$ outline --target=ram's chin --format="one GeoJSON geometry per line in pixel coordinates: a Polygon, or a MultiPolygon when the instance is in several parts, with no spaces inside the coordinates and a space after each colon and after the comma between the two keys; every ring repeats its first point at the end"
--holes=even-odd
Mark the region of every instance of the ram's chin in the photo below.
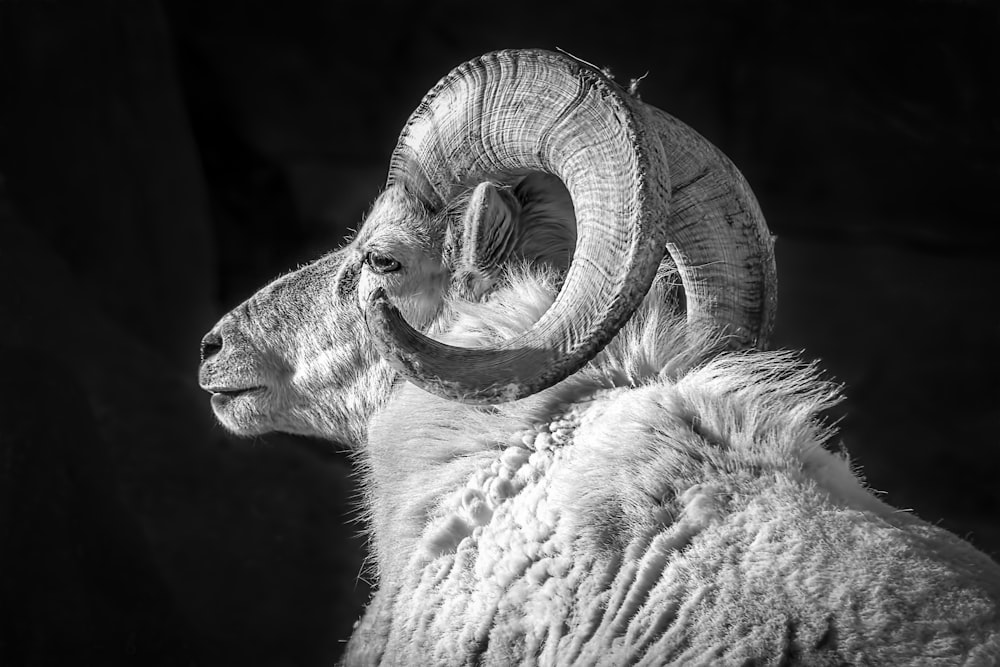
{"type": "Polygon", "coordinates": [[[243,436],[254,436],[263,434],[274,430],[273,420],[269,403],[269,393],[266,388],[262,387],[236,392],[223,392],[213,393],[211,400],[212,409],[219,422],[229,431],[236,435],[243,436]]]}

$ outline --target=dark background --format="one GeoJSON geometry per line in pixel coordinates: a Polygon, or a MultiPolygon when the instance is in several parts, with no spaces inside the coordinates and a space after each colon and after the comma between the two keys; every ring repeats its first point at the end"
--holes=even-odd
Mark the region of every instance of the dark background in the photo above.
{"type": "Polygon", "coordinates": [[[172,0],[0,0],[0,501],[0,664],[330,664],[369,593],[362,575],[363,542],[350,520],[354,488],[348,463],[335,445],[282,436],[235,442],[213,423],[207,397],[195,385],[199,338],[220,315],[272,278],[336,246],[378,192],[398,131],[423,94],[455,64],[498,47],[558,47],[611,70],[622,81],[643,75],[642,98],[686,121],[724,150],[746,174],[778,239],[779,312],[774,345],[802,350],[845,386],[849,399],[837,415],[845,444],[887,501],[958,533],[996,558],[1000,555],[998,470],[1000,287],[1000,13],[986,2],[748,2],[573,3],[571,11],[544,3],[224,2],[172,0]]]}

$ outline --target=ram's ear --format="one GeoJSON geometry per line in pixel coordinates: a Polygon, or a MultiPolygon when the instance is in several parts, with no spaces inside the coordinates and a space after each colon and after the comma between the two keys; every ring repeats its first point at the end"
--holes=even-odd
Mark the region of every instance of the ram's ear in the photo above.
{"type": "Polygon", "coordinates": [[[478,299],[495,284],[504,263],[508,261],[516,250],[518,231],[517,226],[521,205],[509,187],[488,182],[483,182],[474,188],[463,215],[449,231],[446,243],[453,267],[453,284],[463,298],[478,299]]]}

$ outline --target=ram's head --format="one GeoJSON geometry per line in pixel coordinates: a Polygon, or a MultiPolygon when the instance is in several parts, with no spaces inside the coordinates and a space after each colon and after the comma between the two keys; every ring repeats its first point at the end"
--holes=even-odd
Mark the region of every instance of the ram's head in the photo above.
{"type": "Polygon", "coordinates": [[[200,379],[222,424],[240,434],[282,430],[356,443],[364,439],[367,421],[389,395],[395,370],[430,390],[462,400],[486,403],[517,399],[559,382],[588,361],[614,336],[645,295],[662,261],[675,263],[683,284],[688,320],[724,331],[733,346],[762,346],[770,331],[775,301],[772,241],[749,186],[728,159],[697,133],[665,113],[638,100],[590,65],[560,53],[525,50],[493,52],[457,67],[432,89],[407,122],[391,160],[387,185],[355,238],[341,249],[270,284],[224,317],[203,340],[200,379]],[[542,262],[566,269],[563,286],[554,304],[530,330],[495,349],[463,350],[442,345],[432,340],[450,294],[477,299],[490,292],[503,264],[516,261],[542,262]]]}

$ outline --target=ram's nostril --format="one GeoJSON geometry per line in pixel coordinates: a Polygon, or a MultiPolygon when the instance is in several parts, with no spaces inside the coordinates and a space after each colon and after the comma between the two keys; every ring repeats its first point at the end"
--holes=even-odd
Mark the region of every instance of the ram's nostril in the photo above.
{"type": "Polygon", "coordinates": [[[202,363],[203,362],[215,355],[223,348],[223,339],[221,335],[214,331],[205,335],[201,342],[201,347],[200,354],[202,363]]]}

